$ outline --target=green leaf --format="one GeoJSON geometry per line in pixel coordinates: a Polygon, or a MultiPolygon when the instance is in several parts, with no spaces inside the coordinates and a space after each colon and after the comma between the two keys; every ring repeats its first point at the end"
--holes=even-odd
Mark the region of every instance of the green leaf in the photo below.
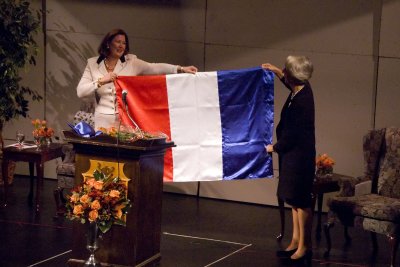
{"type": "Polygon", "coordinates": [[[41,12],[32,10],[30,6],[30,1],[0,0],[0,76],[1,80],[0,87],[0,121],[2,124],[20,116],[27,116],[29,109],[29,100],[38,101],[43,99],[41,95],[36,91],[27,87],[20,86],[21,76],[18,72],[28,65],[36,65],[36,56],[38,52],[38,46],[34,39],[34,35],[40,30],[41,12]]]}
{"type": "Polygon", "coordinates": [[[110,230],[111,226],[112,226],[112,222],[110,221],[109,221],[104,224],[100,224],[98,225],[100,230],[101,230],[102,233],[105,233],[110,230]]]}
{"type": "Polygon", "coordinates": [[[122,220],[118,219],[115,219],[114,222],[114,224],[124,226],[126,226],[126,222],[122,220]]]}

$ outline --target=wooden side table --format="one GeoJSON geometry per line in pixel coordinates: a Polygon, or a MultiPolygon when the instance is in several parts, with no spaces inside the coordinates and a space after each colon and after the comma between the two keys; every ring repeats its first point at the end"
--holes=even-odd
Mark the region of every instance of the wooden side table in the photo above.
{"type": "MultiPolygon", "coordinates": [[[[316,176],[314,181],[313,188],[312,202],[313,212],[315,209],[315,205],[317,202],[317,216],[316,239],[319,241],[321,238],[321,220],[323,199],[323,195],[326,193],[335,192],[340,190],[339,184],[338,182],[341,177],[348,177],[350,176],[339,174],[334,173],[329,177],[320,177],[316,176]]],[[[285,220],[284,201],[278,197],[278,205],[280,214],[281,232],[277,237],[278,241],[282,239],[284,235],[285,229],[285,220]]]]}
{"type": "MultiPolygon", "coordinates": [[[[33,203],[33,194],[34,168],[36,165],[36,193],[35,206],[36,212],[40,212],[40,196],[43,183],[44,167],[44,163],[53,159],[63,156],[62,148],[62,144],[58,143],[52,143],[46,147],[41,147],[39,151],[35,148],[18,149],[17,147],[7,147],[3,149],[3,158],[2,167],[3,177],[8,177],[8,168],[7,168],[9,161],[18,161],[29,162],[30,184],[30,189],[28,198],[28,202],[31,206],[33,203]]],[[[8,182],[6,178],[4,181],[4,206],[8,205],[7,204],[8,188],[8,182]]]]}

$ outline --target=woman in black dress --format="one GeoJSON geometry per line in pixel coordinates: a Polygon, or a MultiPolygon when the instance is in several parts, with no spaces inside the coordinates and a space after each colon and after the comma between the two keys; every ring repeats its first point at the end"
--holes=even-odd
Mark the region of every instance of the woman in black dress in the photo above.
{"type": "Polygon", "coordinates": [[[311,237],[312,219],[312,187],[315,171],[315,118],[313,93],[309,82],[307,81],[312,77],[313,67],[311,62],[307,57],[301,56],[288,56],[283,70],[269,63],[262,64],[262,67],[275,73],[290,91],[290,93],[282,109],[280,121],[276,129],[277,139],[277,143],[273,145],[266,145],[267,152],[274,152],[278,153],[279,163],[279,181],[277,195],[292,207],[293,225],[293,230],[292,239],[289,245],[285,250],[277,252],[277,256],[285,258],[288,261],[293,263],[307,260],[310,262],[312,255],[311,237]]]}

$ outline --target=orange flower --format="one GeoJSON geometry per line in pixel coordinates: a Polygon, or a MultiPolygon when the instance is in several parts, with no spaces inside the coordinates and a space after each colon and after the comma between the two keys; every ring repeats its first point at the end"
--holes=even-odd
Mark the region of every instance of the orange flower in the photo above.
{"type": "Polygon", "coordinates": [[[93,222],[94,221],[98,218],[98,211],[96,210],[91,210],[89,213],[88,217],[89,221],[93,222]]]}
{"type": "Polygon", "coordinates": [[[103,133],[107,134],[107,129],[103,127],[99,127],[99,131],[103,132],[103,133]]]}
{"type": "Polygon", "coordinates": [[[316,174],[319,175],[329,174],[333,172],[333,166],[335,163],[335,161],[330,157],[326,154],[321,154],[323,155],[318,155],[318,157],[316,159],[316,167],[317,169],[316,174]]]}
{"type": "Polygon", "coordinates": [[[117,133],[117,129],[114,127],[110,127],[108,130],[108,135],[115,137],[117,133]]]}
{"type": "Polygon", "coordinates": [[[80,202],[85,203],[86,203],[90,202],[90,198],[89,197],[86,193],[84,196],[83,194],[80,198],[80,202]]]}
{"type": "Polygon", "coordinates": [[[70,196],[70,201],[74,203],[78,202],[80,197],[79,198],[79,194],[77,193],[73,193],[71,197],[70,196]]]}
{"type": "Polygon", "coordinates": [[[122,210],[124,207],[125,209],[125,205],[121,204],[122,205],[116,205],[114,209],[115,212],[114,215],[116,218],[121,219],[122,215],[123,215],[122,210]]]}
{"type": "Polygon", "coordinates": [[[335,163],[335,161],[330,157],[326,154],[321,154],[323,155],[319,155],[316,160],[316,165],[320,167],[332,167],[335,163]]]}
{"type": "Polygon", "coordinates": [[[45,135],[46,137],[50,137],[54,134],[54,130],[51,128],[47,128],[43,129],[45,130],[45,135]]]}
{"type": "Polygon", "coordinates": [[[73,214],[76,215],[80,215],[84,213],[84,209],[83,209],[82,205],[75,205],[73,209],[73,214]]]}
{"type": "Polygon", "coordinates": [[[94,187],[95,179],[93,178],[89,178],[91,179],[87,179],[86,182],[86,184],[90,187],[88,188],[94,187]]]}
{"type": "Polygon", "coordinates": [[[117,190],[111,190],[109,196],[113,198],[119,198],[120,194],[121,193],[117,190]]]}
{"type": "Polygon", "coordinates": [[[103,188],[103,182],[99,181],[95,181],[94,186],[95,189],[100,190],[103,188]]]}
{"type": "Polygon", "coordinates": [[[34,119],[36,120],[32,120],[31,122],[34,127],[34,131],[32,132],[35,137],[46,137],[51,138],[54,134],[54,129],[47,127],[47,122],[46,120],[34,119]]]}
{"type": "Polygon", "coordinates": [[[99,210],[101,207],[101,205],[99,201],[98,200],[94,200],[91,204],[91,209],[95,210],[99,210]]]}
{"type": "Polygon", "coordinates": [[[121,218],[123,214],[121,209],[118,210],[117,209],[114,216],[119,219],[121,219],[121,218]]]}
{"type": "Polygon", "coordinates": [[[131,206],[130,200],[127,197],[127,188],[119,177],[112,177],[112,174],[108,173],[104,173],[101,169],[96,169],[93,174],[93,178],[91,177],[87,179],[81,184],[73,189],[72,190],[72,195],[68,197],[68,201],[66,204],[67,212],[66,216],[72,220],[77,220],[83,223],[88,221],[97,223],[100,229],[103,233],[107,232],[113,224],[125,225],[125,221],[122,219],[126,209],[131,206]]]}

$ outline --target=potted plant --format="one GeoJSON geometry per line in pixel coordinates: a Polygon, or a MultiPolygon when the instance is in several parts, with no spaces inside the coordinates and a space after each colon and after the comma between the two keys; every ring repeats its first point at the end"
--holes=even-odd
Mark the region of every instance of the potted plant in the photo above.
{"type": "MultiPolygon", "coordinates": [[[[33,37],[40,27],[41,16],[40,11],[32,12],[29,1],[9,0],[0,0],[0,30],[1,34],[0,39],[0,143],[1,147],[0,152],[0,160],[2,157],[2,150],[4,146],[3,134],[3,128],[5,123],[20,116],[27,117],[29,99],[38,101],[43,98],[35,91],[25,86],[20,85],[21,78],[19,71],[27,65],[35,65],[35,56],[37,55],[38,47],[33,37]]],[[[10,162],[8,169],[9,174],[7,178],[9,182],[12,182],[13,175],[15,168],[15,162],[10,162]]]]}
{"type": "Polygon", "coordinates": [[[1,147],[4,148],[4,143],[2,133],[5,123],[21,116],[26,117],[29,110],[29,100],[40,101],[42,98],[37,91],[25,86],[18,84],[21,81],[20,70],[29,65],[35,65],[35,57],[38,51],[38,46],[33,37],[40,30],[41,15],[40,11],[32,11],[29,1],[17,0],[0,0],[0,30],[1,34],[0,39],[0,137],[1,147]]]}

